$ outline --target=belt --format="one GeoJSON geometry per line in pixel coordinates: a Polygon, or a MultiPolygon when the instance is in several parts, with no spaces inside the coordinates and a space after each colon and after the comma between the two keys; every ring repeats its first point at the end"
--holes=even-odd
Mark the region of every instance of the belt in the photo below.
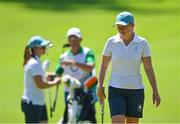
{"type": "Polygon", "coordinates": [[[27,99],[23,99],[22,97],[22,102],[24,102],[28,104],[32,104],[32,101],[31,101],[27,99]]]}
{"type": "Polygon", "coordinates": [[[44,105],[39,105],[35,104],[30,100],[22,98],[22,100],[21,98],[22,102],[24,102],[28,104],[39,106],[43,106],[44,105]]]}

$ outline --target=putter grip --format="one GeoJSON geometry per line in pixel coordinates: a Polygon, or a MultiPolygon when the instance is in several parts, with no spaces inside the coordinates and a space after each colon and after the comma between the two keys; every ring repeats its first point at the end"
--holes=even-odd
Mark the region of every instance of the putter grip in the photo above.
{"type": "Polygon", "coordinates": [[[56,75],[50,75],[50,81],[53,81],[55,79],[56,75]]]}

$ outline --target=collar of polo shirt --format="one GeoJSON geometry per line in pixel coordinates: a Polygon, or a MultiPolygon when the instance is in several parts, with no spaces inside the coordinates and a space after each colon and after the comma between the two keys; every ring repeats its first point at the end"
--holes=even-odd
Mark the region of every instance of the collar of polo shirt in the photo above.
{"type": "MultiPolygon", "coordinates": [[[[80,45],[80,48],[77,54],[84,52],[83,51],[83,49],[80,45]]],[[[73,56],[74,56],[74,55],[70,49],[68,52],[68,55],[73,56]]]]}
{"type": "Polygon", "coordinates": [[[41,62],[39,57],[36,55],[35,54],[35,59],[40,62],[41,62]]]}
{"type": "MultiPolygon", "coordinates": [[[[119,37],[119,33],[117,33],[115,42],[119,42],[123,44],[124,44],[120,36],[119,37]]],[[[135,33],[134,36],[134,37],[132,41],[130,42],[135,43],[139,43],[138,37],[135,33]]]]}

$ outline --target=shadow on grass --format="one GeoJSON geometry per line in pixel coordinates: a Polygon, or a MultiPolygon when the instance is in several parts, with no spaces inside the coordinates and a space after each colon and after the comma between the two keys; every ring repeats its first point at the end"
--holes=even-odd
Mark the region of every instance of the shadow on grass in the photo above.
{"type": "Polygon", "coordinates": [[[103,4],[110,4],[114,5],[114,4],[116,0],[109,0],[111,1],[104,0],[106,1],[100,0],[0,0],[0,2],[4,2],[8,3],[6,2],[20,3],[24,4],[26,7],[38,9],[48,9],[57,11],[61,10],[60,11],[66,10],[64,11],[70,10],[74,10],[72,11],[80,9],[85,8],[88,6],[93,7],[94,5],[98,5],[102,3],[103,4]]]}
{"type": "MultiPolygon", "coordinates": [[[[25,5],[25,7],[33,9],[40,9],[56,11],[75,11],[85,9],[103,9],[111,11],[130,11],[134,13],[147,14],[155,14],[153,15],[160,14],[179,14],[180,12],[180,6],[175,8],[168,8],[166,7],[162,8],[154,7],[152,6],[158,3],[159,4],[166,2],[168,0],[146,0],[146,4],[150,4],[147,6],[149,6],[148,8],[144,7],[142,7],[139,5],[138,4],[134,5],[133,6],[132,0],[0,0],[0,2],[2,2],[21,3],[25,5]]],[[[141,2],[145,2],[142,0],[138,0],[139,4],[141,4],[141,2]]]]}

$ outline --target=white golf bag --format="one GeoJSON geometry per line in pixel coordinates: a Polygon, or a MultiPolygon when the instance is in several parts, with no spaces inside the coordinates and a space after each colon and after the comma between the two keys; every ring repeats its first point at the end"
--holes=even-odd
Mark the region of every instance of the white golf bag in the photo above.
{"type": "MultiPolygon", "coordinates": [[[[91,119],[90,119],[84,116],[87,114],[90,114],[87,112],[95,113],[95,109],[94,112],[90,110],[91,111],[83,111],[84,107],[83,105],[86,104],[85,102],[84,104],[84,100],[87,101],[87,98],[89,101],[88,94],[88,88],[90,88],[97,84],[97,78],[95,77],[91,77],[88,79],[82,84],[80,81],[73,77],[69,75],[65,75],[62,77],[62,81],[66,84],[65,85],[69,87],[69,94],[67,98],[68,104],[67,102],[66,109],[66,117],[63,117],[67,119],[62,123],[88,123],[95,122],[93,121],[89,121],[93,119],[91,119]]],[[[94,100],[91,100],[91,102],[94,102],[94,100]]],[[[95,116],[95,114],[93,120],[94,119],[95,120],[95,116]]],[[[90,104],[92,103],[86,102],[89,103],[90,104]]]]}

